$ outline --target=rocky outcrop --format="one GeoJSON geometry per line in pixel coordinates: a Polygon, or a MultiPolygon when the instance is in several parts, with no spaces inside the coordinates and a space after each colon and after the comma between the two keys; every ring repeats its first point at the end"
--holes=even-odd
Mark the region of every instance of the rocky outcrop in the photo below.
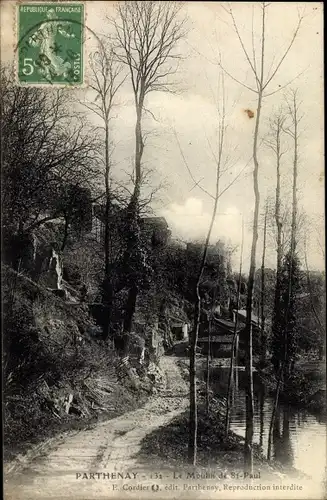
{"type": "Polygon", "coordinates": [[[12,235],[10,246],[11,250],[8,256],[9,265],[24,275],[29,277],[35,282],[51,290],[60,290],[62,287],[62,277],[63,271],[62,260],[57,242],[50,242],[41,234],[32,233],[28,234],[12,235]]]}

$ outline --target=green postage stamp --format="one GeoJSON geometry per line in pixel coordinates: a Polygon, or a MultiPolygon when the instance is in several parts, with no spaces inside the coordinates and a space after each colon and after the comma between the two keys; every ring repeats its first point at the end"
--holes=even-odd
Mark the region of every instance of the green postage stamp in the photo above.
{"type": "Polygon", "coordinates": [[[84,15],[84,3],[56,3],[25,3],[18,5],[17,19],[18,23],[17,65],[18,81],[23,84],[59,84],[82,85],[84,80],[83,61],[84,15]]]}

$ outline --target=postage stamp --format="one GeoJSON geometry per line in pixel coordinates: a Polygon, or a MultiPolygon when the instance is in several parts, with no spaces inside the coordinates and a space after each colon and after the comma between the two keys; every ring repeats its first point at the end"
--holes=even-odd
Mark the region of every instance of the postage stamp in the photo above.
{"type": "Polygon", "coordinates": [[[18,5],[17,20],[18,24],[17,31],[18,36],[17,53],[17,70],[18,82],[24,84],[59,84],[82,85],[84,77],[83,58],[84,14],[84,3],[51,3],[27,3],[18,5]]]}

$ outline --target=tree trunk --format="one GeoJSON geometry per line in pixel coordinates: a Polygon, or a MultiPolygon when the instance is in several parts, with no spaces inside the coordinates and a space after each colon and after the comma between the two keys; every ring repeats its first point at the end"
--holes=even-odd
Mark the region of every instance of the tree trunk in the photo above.
{"type": "Polygon", "coordinates": [[[209,243],[217,211],[219,195],[219,167],[217,171],[216,191],[216,195],[211,220],[205,243],[200,268],[195,287],[195,310],[194,327],[190,339],[190,405],[189,428],[189,438],[188,455],[189,461],[192,465],[196,465],[197,453],[197,410],[196,377],[196,352],[200,322],[201,304],[200,292],[199,289],[206,261],[209,243]]]}
{"type": "Polygon", "coordinates": [[[199,291],[199,285],[202,274],[202,271],[196,285],[196,292],[195,313],[194,326],[190,340],[190,404],[189,427],[189,435],[188,456],[190,464],[196,465],[197,455],[197,425],[198,421],[197,414],[197,402],[196,379],[196,352],[200,320],[201,302],[199,291]]]}
{"type": "Polygon", "coordinates": [[[276,377],[279,371],[281,360],[278,351],[277,345],[279,345],[281,341],[280,322],[280,308],[281,286],[282,251],[282,224],[280,214],[280,202],[281,204],[280,195],[280,148],[279,137],[277,137],[277,176],[276,189],[275,212],[275,218],[277,230],[277,255],[276,278],[274,301],[274,307],[272,331],[274,342],[273,363],[276,377]]]}
{"type": "Polygon", "coordinates": [[[298,173],[297,169],[298,161],[298,133],[297,126],[298,128],[297,117],[297,108],[296,101],[294,101],[294,147],[293,170],[293,176],[292,199],[292,217],[291,240],[291,257],[293,258],[295,254],[296,244],[297,219],[297,179],[298,173]]]}
{"type": "Polygon", "coordinates": [[[211,305],[211,309],[209,321],[208,332],[208,349],[206,363],[207,372],[206,375],[206,410],[207,414],[209,413],[210,405],[210,398],[209,394],[210,390],[210,369],[211,347],[211,342],[212,324],[214,317],[214,309],[216,300],[216,296],[217,288],[215,287],[214,289],[212,301],[211,305]]]}
{"type": "Polygon", "coordinates": [[[260,118],[262,102],[262,91],[260,90],[258,97],[257,114],[254,134],[253,153],[254,166],[253,175],[253,185],[255,198],[255,202],[253,224],[253,236],[252,240],[250,268],[248,282],[248,292],[246,306],[246,325],[245,330],[246,360],[245,370],[246,372],[246,426],[245,441],[244,460],[245,470],[251,473],[253,469],[253,440],[254,424],[253,387],[253,372],[252,367],[253,363],[252,356],[252,309],[254,282],[256,263],[256,251],[258,236],[259,205],[260,201],[260,197],[258,181],[258,176],[259,164],[257,154],[258,139],[260,118]]]}
{"type": "MultiPolygon", "coordinates": [[[[278,405],[280,391],[282,390],[284,385],[288,383],[292,361],[289,357],[288,347],[289,343],[288,332],[289,312],[291,304],[293,287],[293,261],[295,254],[296,245],[297,217],[297,176],[298,154],[298,125],[296,93],[292,94],[293,99],[291,111],[291,115],[293,122],[294,131],[291,135],[294,141],[293,175],[292,192],[292,212],[291,235],[291,240],[289,264],[287,305],[286,309],[285,320],[283,321],[284,329],[282,333],[283,348],[282,350],[283,358],[280,364],[275,398],[274,409],[271,419],[269,438],[271,442],[271,433],[274,425],[274,421],[278,405]]],[[[268,445],[268,459],[270,459],[270,453],[269,442],[268,445]]]]}
{"type": "Polygon", "coordinates": [[[142,133],[142,119],[144,102],[145,96],[144,86],[144,82],[142,79],[141,84],[139,99],[135,93],[136,124],[135,125],[135,160],[134,164],[135,168],[135,182],[133,196],[136,205],[138,205],[140,193],[141,181],[141,173],[142,175],[141,166],[142,157],[143,155],[144,145],[142,133]]]}
{"type": "Polygon", "coordinates": [[[209,414],[210,400],[209,391],[210,393],[210,365],[211,343],[211,337],[213,309],[214,305],[212,303],[212,307],[211,314],[209,321],[208,334],[208,343],[206,363],[206,371],[207,369],[206,376],[206,413],[209,414]]]}
{"type": "Polygon", "coordinates": [[[125,314],[123,326],[123,335],[124,351],[124,355],[127,356],[129,351],[129,340],[132,327],[132,324],[136,306],[137,295],[138,291],[137,287],[134,283],[130,288],[128,292],[128,296],[127,298],[125,314]]]}
{"type": "Polygon", "coordinates": [[[103,334],[104,341],[108,338],[110,334],[111,321],[112,315],[113,293],[113,287],[110,266],[110,215],[111,203],[110,180],[110,158],[109,135],[109,130],[108,119],[105,117],[105,198],[104,236],[105,276],[103,286],[103,303],[106,309],[106,316],[103,334]]]}
{"type": "Polygon", "coordinates": [[[216,180],[214,205],[212,213],[211,219],[206,238],[200,267],[195,286],[195,311],[194,326],[190,340],[190,406],[189,429],[189,436],[188,457],[191,464],[196,465],[197,453],[197,410],[196,377],[196,352],[200,322],[201,304],[201,300],[199,290],[202,277],[206,261],[209,244],[216,215],[218,206],[220,181],[220,171],[224,144],[225,124],[225,108],[224,85],[223,88],[223,109],[221,119],[219,123],[219,149],[216,174],[216,180]]]}
{"type": "Polygon", "coordinates": [[[280,365],[277,384],[274,402],[274,405],[270,423],[268,439],[268,445],[267,458],[270,462],[271,458],[272,444],[273,433],[275,422],[276,415],[278,411],[279,395],[282,384],[283,372],[283,368],[284,362],[280,365]]]}
{"type": "Polygon", "coordinates": [[[244,221],[242,216],[242,236],[240,258],[240,262],[237,295],[236,314],[231,352],[231,357],[229,375],[227,393],[226,409],[225,428],[225,432],[226,438],[228,435],[230,423],[231,401],[231,396],[232,388],[234,384],[233,376],[233,372],[234,358],[236,359],[237,354],[238,350],[238,330],[237,332],[238,324],[238,315],[240,303],[241,282],[242,274],[243,249],[244,243],[244,221]]]}
{"type": "Polygon", "coordinates": [[[227,438],[230,424],[230,417],[232,402],[232,389],[234,385],[233,375],[234,365],[234,359],[236,355],[236,344],[238,332],[237,333],[238,319],[238,312],[239,308],[237,305],[237,311],[236,320],[234,328],[234,332],[231,350],[231,356],[229,374],[227,391],[226,402],[225,430],[225,435],[227,438]]]}
{"type": "Polygon", "coordinates": [[[264,221],[263,249],[262,257],[261,274],[261,364],[264,366],[266,362],[266,355],[267,345],[265,327],[265,264],[266,246],[267,224],[267,215],[268,207],[266,206],[264,221]]]}
{"type": "MultiPolygon", "coordinates": [[[[132,254],[140,244],[139,210],[139,202],[141,183],[141,163],[144,146],[142,136],[142,115],[144,99],[144,85],[141,84],[141,93],[138,101],[136,94],[135,97],[136,114],[137,116],[135,130],[135,181],[134,190],[129,203],[128,210],[129,225],[128,229],[130,238],[127,244],[127,254],[128,258],[131,258],[132,254]]],[[[129,338],[131,331],[135,310],[138,291],[138,284],[133,277],[132,279],[132,283],[129,289],[125,310],[123,325],[123,332],[125,356],[129,355],[128,354],[129,338]]]]}
{"type": "Polygon", "coordinates": [[[103,340],[107,340],[109,337],[111,329],[112,310],[113,302],[113,286],[111,282],[110,276],[104,278],[102,289],[102,302],[105,309],[105,319],[103,329],[103,334],[102,336],[103,340]]]}
{"type": "Polygon", "coordinates": [[[298,155],[298,110],[296,94],[295,90],[292,94],[292,104],[291,115],[294,129],[292,135],[294,142],[293,173],[292,196],[292,213],[291,236],[290,261],[289,264],[289,286],[287,308],[284,337],[285,335],[284,374],[284,383],[288,384],[289,377],[291,368],[293,364],[290,358],[288,350],[290,339],[287,331],[288,329],[288,317],[291,304],[294,282],[293,284],[293,264],[296,251],[297,223],[297,197],[298,155]]]}
{"type": "Polygon", "coordinates": [[[110,162],[109,139],[109,126],[106,120],[105,129],[105,194],[106,198],[105,209],[104,234],[104,242],[105,264],[105,276],[109,279],[110,267],[110,209],[111,205],[110,188],[110,162]]]}

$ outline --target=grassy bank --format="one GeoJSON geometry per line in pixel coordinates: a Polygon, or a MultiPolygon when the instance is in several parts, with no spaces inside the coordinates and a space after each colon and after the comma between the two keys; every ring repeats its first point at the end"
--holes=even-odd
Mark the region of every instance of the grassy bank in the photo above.
{"type": "MultiPolygon", "coordinates": [[[[280,396],[281,400],[295,406],[303,408],[315,414],[324,415],[326,411],[326,368],[323,362],[318,361],[314,362],[304,358],[295,365],[294,373],[290,379],[288,385],[281,391],[280,396]]],[[[275,375],[270,367],[263,370],[259,371],[260,378],[271,393],[274,393],[276,385],[275,375]]]]}
{"type": "MultiPolygon", "coordinates": [[[[199,380],[198,385],[198,430],[197,453],[197,468],[204,468],[213,467],[217,471],[228,473],[230,471],[242,473],[244,466],[244,439],[229,430],[227,437],[225,433],[225,411],[220,400],[210,395],[210,408],[207,414],[205,402],[205,384],[199,380]]],[[[174,467],[188,467],[188,440],[189,436],[188,425],[189,411],[174,419],[166,426],[162,427],[146,436],[143,441],[140,456],[153,457],[153,461],[162,460],[174,467]]],[[[261,473],[261,477],[269,478],[278,474],[294,474],[297,478],[300,473],[293,469],[286,469],[276,461],[268,462],[262,453],[259,445],[254,445],[254,470],[261,473]]],[[[188,378],[187,363],[181,357],[180,364],[184,377],[188,378]]]]}

